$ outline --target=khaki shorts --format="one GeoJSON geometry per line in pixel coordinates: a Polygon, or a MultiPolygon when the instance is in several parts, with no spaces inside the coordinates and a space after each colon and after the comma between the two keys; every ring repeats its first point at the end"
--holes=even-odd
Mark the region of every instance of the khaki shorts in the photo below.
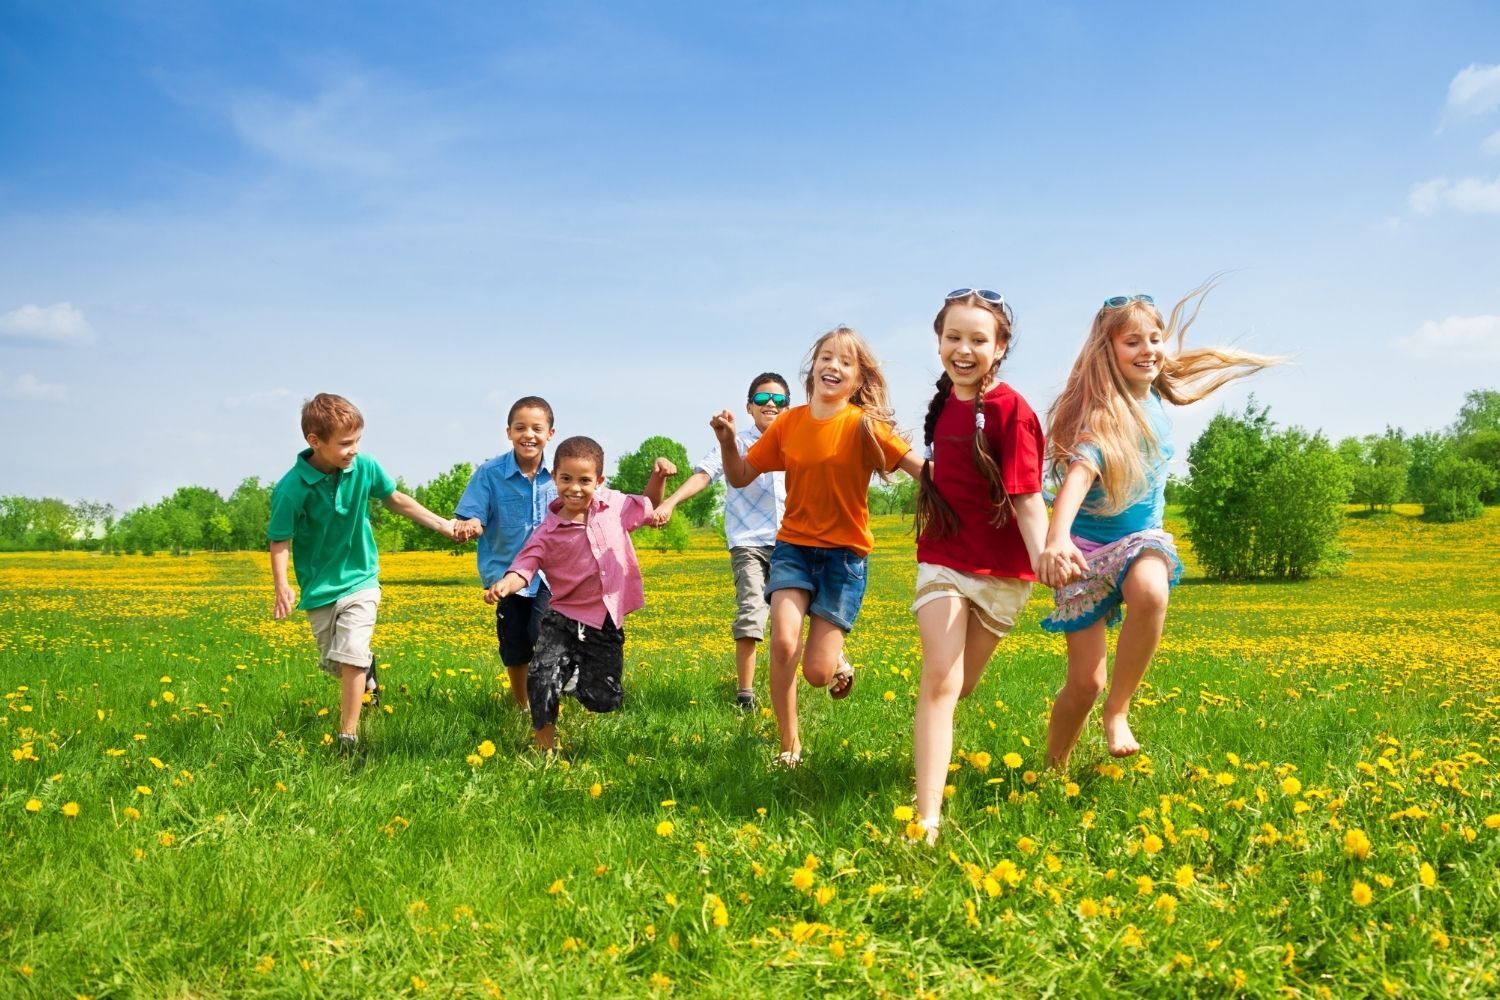
{"type": "Polygon", "coordinates": [[[307,610],[306,614],[320,652],[320,668],[338,678],[345,664],[367,669],[372,660],[371,641],[381,594],[380,587],[371,587],[348,595],[331,604],[307,610]]]}
{"type": "Polygon", "coordinates": [[[1032,587],[1032,582],[1013,578],[969,574],[939,565],[919,563],[913,612],[935,600],[957,597],[969,600],[971,610],[985,628],[1001,638],[1007,635],[1027,603],[1032,587]]]}
{"type": "Polygon", "coordinates": [[[773,546],[737,546],[730,549],[731,561],[737,601],[737,616],[732,627],[732,638],[763,639],[769,612],[765,589],[773,546]]]}

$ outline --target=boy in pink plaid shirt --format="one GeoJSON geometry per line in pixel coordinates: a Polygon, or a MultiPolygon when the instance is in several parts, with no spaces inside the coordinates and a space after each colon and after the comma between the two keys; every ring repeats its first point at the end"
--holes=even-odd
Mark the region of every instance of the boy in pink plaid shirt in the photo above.
{"type": "Polygon", "coordinates": [[[492,604],[525,587],[538,570],[545,572],[552,593],[550,609],[542,621],[530,670],[529,696],[536,746],[549,751],[555,747],[555,726],[561,695],[570,693],[589,711],[611,712],[623,702],[623,619],[644,604],[642,579],[629,533],[650,523],[668,477],[676,473],[675,465],[665,458],[657,458],[644,496],[624,494],[604,487],[604,449],[592,439],[576,435],[561,442],[554,452],[553,478],[558,494],[542,524],[534,531],[504,576],[485,591],[485,600],[492,604]]]}

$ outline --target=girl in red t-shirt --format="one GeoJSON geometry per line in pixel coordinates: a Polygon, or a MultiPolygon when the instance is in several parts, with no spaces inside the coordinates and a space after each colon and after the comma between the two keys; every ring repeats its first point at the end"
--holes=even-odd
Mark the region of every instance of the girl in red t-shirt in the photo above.
{"type": "Polygon", "coordinates": [[[966,288],[951,292],[933,322],[943,371],[923,425],[927,457],[919,476],[916,519],[918,570],[914,605],[922,644],[922,671],[914,729],[914,758],[918,814],[929,844],[937,839],[943,789],[951,758],[955,704],[975,688],[998,641],[1006,635],[1027,603],[1048,524],[1041,492],[1044,442],[1040,421],[1024,399],[996,376],[1013,340],[1013,318],[1001,295],[990,290],[966,288]]]}

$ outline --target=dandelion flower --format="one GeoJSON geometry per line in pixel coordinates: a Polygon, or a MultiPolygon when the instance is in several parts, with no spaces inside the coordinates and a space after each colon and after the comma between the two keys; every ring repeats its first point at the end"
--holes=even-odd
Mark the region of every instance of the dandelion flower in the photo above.
{"type": "Polygon", "coordinates": [[[1362,881],[1356,881],[1353,885],[1351,892],[1351,897],[1354,903],[1360,906],[1368,906],[1373,900],[1373,893],[1369,885],[1362,881]]]}
{"type": "Polygon", "coordinates": [[[803,891],[810,889],[813,884],[814,876],[811,869],[804,867],[799,867],[792,872],[791,880],[791,884],[796,888],[803,891]]]}
{"type": "Polygon", "coordinates": [[[1150,855],[1154,855],[1158,853],[1162,850],[1164,845],[1162,839],[1155,834],[1147,834],[1142,841],[1142,847],[1146,854],[1150,855]]]}
{"type": "Polygon", "coordinates": [[[1008,769],[1019,769],[1023,762],[1021,755],[1013,751],[1007,753],[1002,757],[1002,761],[1008,769]]]}
{"type": "Polygon", "coordinates": [[[1368,858],[1371,851],[1371,842],[1363,830],[1356,828],[1352,828],[1345,833],[1344,840],[1344,850],[1347,855],[1358,858],[1362,860],[1368,858]]]}
{"type": "Polygon", "coordinates": [[[1085,898],[1078,903],[1077,911],[1080,917],[1088,919],[1098,916],[1100,912],[1100,906],[1097,901],[1092,898],[1085,898]]]}
{"type": "Polygon", "coordinates": [[[79,814],[81,810],[79,804],[73,801],[69,801],[61,807],[62,814],[69,818],[76,818],[79,814]]]}
{"type": "Polygon", "coordinates": [[[1284,794],[1289,795],[1297,795],[1302,789],[1302,784],[1299,779],[1289,776],[1281,780],[1280,786],[1284,794]]]}
{"type": "Polygon", "coordinates": [[[490,740],[486,739],[477,747],[479,756],[486,759],[493,757],[496,752],[496,745],[490,740]]]}
{"type": "Polygon", "coordinates": [[[1419,878],[1423,887],[1432,888],[1437,884],[1437,874],[1431,863],[1423,862],[1420,867],[1419,872],[1419,878]]]}
{"type": "Polygon", "coordinates": [[[655,828],[657,835],[663,837],[670,837],[673,833],[675,829],[674,822],[667,820],[662,820],[655,828]]]}
{"type": "Polygon", "coordinates": [[[590,786],[589,793],[591,797],[597,799],[601,797],[602,795],[603,788],[601,783],[595,782],[590,786]]]}
{"type": "Polygon", "coordinates": [[[893,818],[901,822],[906,822],[912,820],[914,816],[914,809],[908,805],[898,805],[893,810],[893,818]]]}
{"type": "Polygon", "coordinates": [[[25,803],[24,807],[27,812],[34,814],[40,812],[43,806],[42,802],[38,799],[32,798],[25,803]]]}

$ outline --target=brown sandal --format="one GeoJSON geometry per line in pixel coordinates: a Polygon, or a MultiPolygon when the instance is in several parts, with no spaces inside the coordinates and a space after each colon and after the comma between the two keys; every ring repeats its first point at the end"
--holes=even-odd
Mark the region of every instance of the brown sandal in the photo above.
{"type": "Polygon", "coordinates": [[[847,659],[841,656],[840,661],[829,683],[829,696],[835,700],[841,700],[850,694],[854,685],[855,677],[854,669],[847,659]]]}

